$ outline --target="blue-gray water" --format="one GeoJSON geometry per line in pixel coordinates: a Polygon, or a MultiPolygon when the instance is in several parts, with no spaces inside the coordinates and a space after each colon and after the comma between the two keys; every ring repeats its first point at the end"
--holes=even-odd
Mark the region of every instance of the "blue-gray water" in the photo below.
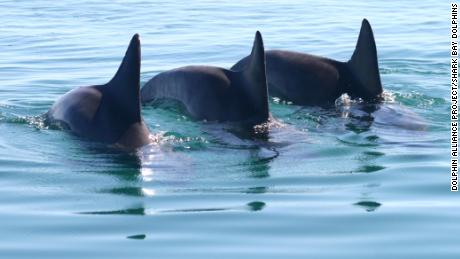
{"type": "Polygon", "coordinates": [[[252,1],[107,1],[0,1],[0,257],[61,258],[84,257],[167,258],[459,258],[458,241],[460,208],[458,194],[450,192],[449,155],[449,41],[450,3],[438,1],[252,1]],[[77,86],[105,83],[111,78],[119,64],[132,34],[140,32],[142,45],[142,83],[162,71],[184,65],[201,64],[228,67],[249,53],[255,30],[263,32],[266,49],[285,49],[306,52],[346,61],[353,51],[363,17],[369,18],[376,37],[382,79],[387,97],[385,104],[376,111],[341,102],[330,108],[307,108],[271,101],[271,112],[278,122],[270,129],[269,140],[244,139],[218,125],[211,125],[191,120],[174,109],[143,108],[143,115],[157,142],[136,154],[123,154],[79,139],[62,131],[44,128],[37,116],[45,112],[60,95],[77,86]]]}

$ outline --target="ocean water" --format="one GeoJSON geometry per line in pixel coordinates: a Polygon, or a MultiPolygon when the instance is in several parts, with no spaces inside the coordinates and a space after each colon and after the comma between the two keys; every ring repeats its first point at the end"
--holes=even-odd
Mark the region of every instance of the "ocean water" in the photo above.
{"type": "Polygon", "coordinates": [[[81,257],[130,258],[460,258],[458,243],[460,206],[458,194],[450,192],[449,153],[449,93],[450,3],[440,1],[253,1],[46,1],[1,1],[0,6],[0,258],[77,258],[81,257]],[[40,118],[59,96],[75,87],[106,83],[115,72],[132,35],[139,32],[142,44],[142,84],[161,71],[185,65],[200,64],[229,67],[249,53],[255,31],[262,31],[266,48],[301,51],[345,61],[352,55],[362,18],[368,18],[374,30],[386,100],[382,105],[373,106],[341,99],[332,107],[301,107],[271,99],[270,108],[275,120],[266,139],[249,137],[231,131],[223,125],[194,121],[173,107],[143,107],[143,114],[156,142],[135,153],[124,153],[79,139],[63,131],[46,128],[40,118]]]}

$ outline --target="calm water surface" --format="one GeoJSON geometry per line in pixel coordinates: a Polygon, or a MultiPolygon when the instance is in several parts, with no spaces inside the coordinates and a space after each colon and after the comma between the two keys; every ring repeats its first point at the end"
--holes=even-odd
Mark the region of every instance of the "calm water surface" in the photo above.
{"type": "Polygon", "coordinates": [[[458,194],[450,192],[449,159],[449,4],[434,0],[417,3],[413,1],[250,1],[110,1],[0,1],[0,257],[57,258],[87,257],[160,258],[437,258],[459,258],[458,240],[460,208],[458,194]],[[133,154],[127,154],[86,142],[64,132],[44,127],[38,116],[44,113],[60,95],[77,86],[106,83],[115,72],[132,35],[140,32],[142,44],[142,83],[162,71],[184,65],[201,64],[229,67],[250,52],[254,31],[261,30],[267,49],[287,49],[311,53],[345,61],[353,52],[361,21],[366,16],[373,26],[379,53],[381,75],[387,98],[383,105],[377,107],[341,100],[333,108],[301,107],[272,100],[270,106],[273,116],[277,121],[271,128],[267,139],[245,137],[222,126],[193,121],[173,107],[163,108],[144,107],[143,114],[157,142],[133,154]]]}

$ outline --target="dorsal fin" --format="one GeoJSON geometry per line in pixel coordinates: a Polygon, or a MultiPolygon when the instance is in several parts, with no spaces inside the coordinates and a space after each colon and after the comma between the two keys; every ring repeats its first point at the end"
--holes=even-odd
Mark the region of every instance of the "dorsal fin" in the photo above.
{"type": "Polygon", "coordinates": [[[258,30],[255,35],[252,51],[249,57],[248,63],[242,72],[246,81],[248,84],[246,90],[258,111],[258,113],[266,119],[268,119],[269,114],[268,99],[268,90],[266,74],[266,70],[265,55],[264,46],[261,34],[258,30]]]}
{"type": "Polygon", "coordinates": [[[358,95],[364,99],[370,99],[378,97],[383,91],[380,78],[376,46],[372,29],[367,19],[363,19],[358,40],[353,54],[351,58],[348,62],[349,67],[356,80],[360,83],[357,87],[358,95]]]}
{"type": "Polygon", "coordinates": [[[132,38],[129,45],[122,62],[113,78],[107,83],[104,91],[110,95],[125,115],[131,117],[135,123],[141,121],[140,106],[140,73],[141,55],[139,34],[135,34],[132,38]]]}

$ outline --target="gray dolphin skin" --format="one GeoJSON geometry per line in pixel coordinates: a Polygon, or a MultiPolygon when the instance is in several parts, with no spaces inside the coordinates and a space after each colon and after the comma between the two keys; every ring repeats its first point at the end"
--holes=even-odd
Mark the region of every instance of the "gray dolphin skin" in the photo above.
{"type": "MultiPolygon", "coordinates": [[[[381,83],[378,65],[376,45],[371,27],[368,21],[364,18],[361,28],[358,40],[353,54],[351,58],[348,62],[341,62],[330,59],[297,52],[278,50],[266,51],[266,64],[268,84],[270,95],[300,105],[320,105],[332,103],[345,92],[353,98],[361,98],[367,101],[379,100],[383,90],[381,83]]],[[[232,67],[232,69],[244,69],[249,63],[250,58],[246,57],[241,60],[232,67]]]]}
{"type": "Polygon", "coordinates": [[[268,98],[268,91],[265,67],[265,59],[263,42],[261,34],[257,30],[251,54],[248,58],[248,66],[242,70],[228,70],[223,68],[208,66],[187,66],[160,73],[147,82],[141,91],[141,97],[142,103],[146,103],[159,100],[170,99],[177,101],[182,104],[193,119],[221,122],[235,122],[246,126],[259,124],[267,121],[269,117],[268,98]]]}
{"type": "Polygon", "coordinates": [[[78,136],[86,138],[90,140],[112,144],[120,147],[132,149],[140,147],[149,143],[149,131],[143,121],[140,111],[140,68],[141,60],[140,41],[137,33],[132,38],[123,60],[116,74],[109,82],[104,85],[99,85],[84,87],[80,87],[70,91],[57,100],[46,114],[46,123],[58,125],[67,129],[78,136]]]}

